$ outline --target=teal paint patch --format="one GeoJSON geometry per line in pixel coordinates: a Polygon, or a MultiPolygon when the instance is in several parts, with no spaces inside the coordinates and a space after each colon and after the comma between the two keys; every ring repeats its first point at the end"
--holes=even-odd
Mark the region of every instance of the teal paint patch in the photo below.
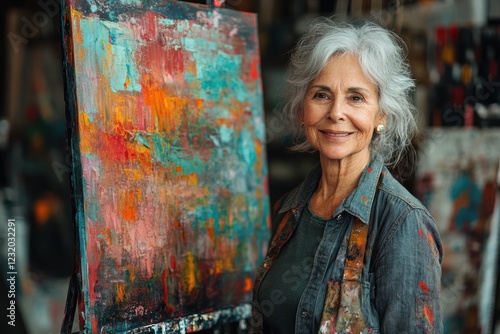
{"type": "Polygon", "coordinates": [[[257,155],[255,150],[255,146],[253,140],[253,136],[247,131],[242,131],[240,135],[238,146],[237,150],[239,155],[246,164],[249,169],[253,169],[253,166],[256,160],[257,155]]]}
{"type": "Polygon", "coordinates": [[[161,25],[168,26],[172,26],[177,24],[177,22],[173,20],[165,18],[158,18],[158,23],[161,25]]]}
{"type": "Polygon", "coordinates": [[[83,39],[82,46],[85,50],[87,63],[84,68],[91,69],[97,64],[105,79],[109,80],[111,91],[116,92],[121,91],[140,92],[141,88],[138,71],[134,57],[137,46],[137,43],[129,30],[118,23],[110,22],[103,22],[94,18],[88,18],[80,20],[80,25],[83,39]]]}
{"type": "Polygon", "coordinates": [[[222,100],[223,105],[231,105],[231,101],[236,100],[242,102],[246,102],[249,94],[244,83],[240,77],[241,71],[242,59],[240,55],[229,55],[219,50],[212,57],[201,56],[200,52],[194,54],[197,70],[195,82],[200,86],[197,97],[209,101],[222,100]],[[231,87],[230,91],[226,87],[231,87]]]}
{"type": "Polygon", "coordinates": [[[204,166],[206,162],[198,156],[185,151],[182,147],[178,139],[166,138],[159,134],[153,134],[151,140],[151,149],[152,151],[151,156],[154,161],[166,167],[176,169],[173,167],[181,167],[183,171],[179,174],[201,173],[201,175],[204,171],[204,166]]]}
{"type": "MultiPolygon", "coordinates": [[[[201,37],[199,38],[194,38],[186,37],[181,39],[181,43],[185,51],[192,52],[196,55],[197,55],[199,50],[203,50],[208,51],[206,50],[214,51],[218,50],[220,46],[214,42],[201,37]]],[[[211,60],[207,58],[205,62],[211,60]]]]}
{"type": "Polygon", "coordinates": [[[222,143],[230,143],[235,134],[234,130],[222,125],[219,129],[220,135],[220,139],[222,143]]]}
{"type": "Polygon", "coordinates": [[[140,7],[142,7],[142,5],[143,1],[141,0],[120,0],[120,3],[123,5],[136,5],[140,7]]]}
{"type": "Polygon", "coordinates": [[[137,143],[138,143],[144,146],[149,149],[150,147],[150,141],[148,137],[144,134],[138,133],[136,133],[134,137],[137,143]]]}
{"type": "Polygon", "coordinates": [[[111,42],[111,51],[112,55],[110,60],[110,65],[108,73],[111,86],[111,90],[115,92],[123,90],[131,92],[141,92],[141,86],[139,82],[139,76],[137,68],[137,62],[134,60],[137,44],[128,28],[124,28],[115,23],[107,23],[105,27],[109,29],[109,34],[111,42]]]}
{"type": "MultiPolygon", "coordinates": [[[[255,127],[255,134],[258,139],[264,144],[266,143],[266,131],[263,118],[259,114],[259,116],[254,117],[256,126],[255,127]]],[[[252,112],[253,115],[256,112],[252,112]]]]}

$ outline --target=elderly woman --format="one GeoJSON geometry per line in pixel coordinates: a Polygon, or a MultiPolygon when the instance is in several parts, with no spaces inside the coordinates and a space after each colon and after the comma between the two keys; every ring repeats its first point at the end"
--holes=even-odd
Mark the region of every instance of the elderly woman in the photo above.
{"type": "Polygon", "coordinates": [[[260,267],[255,281],[251,332],[256,333],[442,333],[442,316],[440,302],[440,283],[442,251],[440,238],[433,219],[423,205],[392,176],[386,166],[395,166],[400,162],[416,132],[415,112],[410,97],[413,84],[400,39],[393,33],[372,22],[338,23],[328,19],[314,21],[309,31],[299,42],[292,55],[289,71],[289,98],[284,110],[298,132],[305,135],[306,141],[298,144],[294,149],[319,151],[320,163],[310,173],[301,185],[286,195],[274,206],[272,236],[267,256],[260,267]]]}

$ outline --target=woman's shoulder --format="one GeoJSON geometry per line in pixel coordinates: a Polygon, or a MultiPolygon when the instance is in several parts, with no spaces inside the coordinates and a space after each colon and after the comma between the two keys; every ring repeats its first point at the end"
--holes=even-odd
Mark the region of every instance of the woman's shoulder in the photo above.
{"type": "Polygon", "coordinates": [[[382,172],[382,176],[378,186],[379,191],[382,198],[380,199],[387,201],[393,206],[396,204],[407,209],[420,209],[426,211],[428,211],[419,199],[418,199],[406,188],[397,180],[394,177],[385,166],[382,172]]]}
{"type": "MultiPolygon", "coordinates": [[[[372,209],[372,222],[377,236],[374,248],[374,254],[379,254],[388,244],[396,244],[402,249],[418,242],[414,236],[425,236],[427,241],[431,235],[434,241],[439,254],[441,254],[441,242],[437,226],[435,220],[425,206],[387,171],[385,171],[378,186],[378,193],[377,198],[372,209]]],[[[375,259],[379,256],[375,255],[375,259]]]]}

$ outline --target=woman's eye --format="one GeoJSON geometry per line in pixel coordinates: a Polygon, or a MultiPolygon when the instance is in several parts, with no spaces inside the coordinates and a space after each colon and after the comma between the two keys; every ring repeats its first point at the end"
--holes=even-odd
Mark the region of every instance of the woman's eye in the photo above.
{"type": "Polygon", "coordinates": [[[350,99],[355,102],[359,102],[363,100],[363,97],[358,95],[352,95],[350,99]]]}
{"type": "Polygon", "coordinates": [[[327,99],[328,97],[328,95],[324,93],[318,92],[319,93],[315,93],[314,96],[315,99],[327,99]]]}

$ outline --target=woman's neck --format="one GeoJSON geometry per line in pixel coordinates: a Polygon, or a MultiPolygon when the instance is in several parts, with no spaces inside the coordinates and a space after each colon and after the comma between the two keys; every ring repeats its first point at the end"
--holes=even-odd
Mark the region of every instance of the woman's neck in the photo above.
{"type": "Polygon", "coordinates": [[[317,214],[323,217],[330,217],[343,200],[357,187],[360,177],[364,169],[369,162],[369,157],[365,159],[354,159],[332,160],[320,158],[322,170],[322,176],[319,182],[318,186],[311,199],[311,209],[317,214]]]}

